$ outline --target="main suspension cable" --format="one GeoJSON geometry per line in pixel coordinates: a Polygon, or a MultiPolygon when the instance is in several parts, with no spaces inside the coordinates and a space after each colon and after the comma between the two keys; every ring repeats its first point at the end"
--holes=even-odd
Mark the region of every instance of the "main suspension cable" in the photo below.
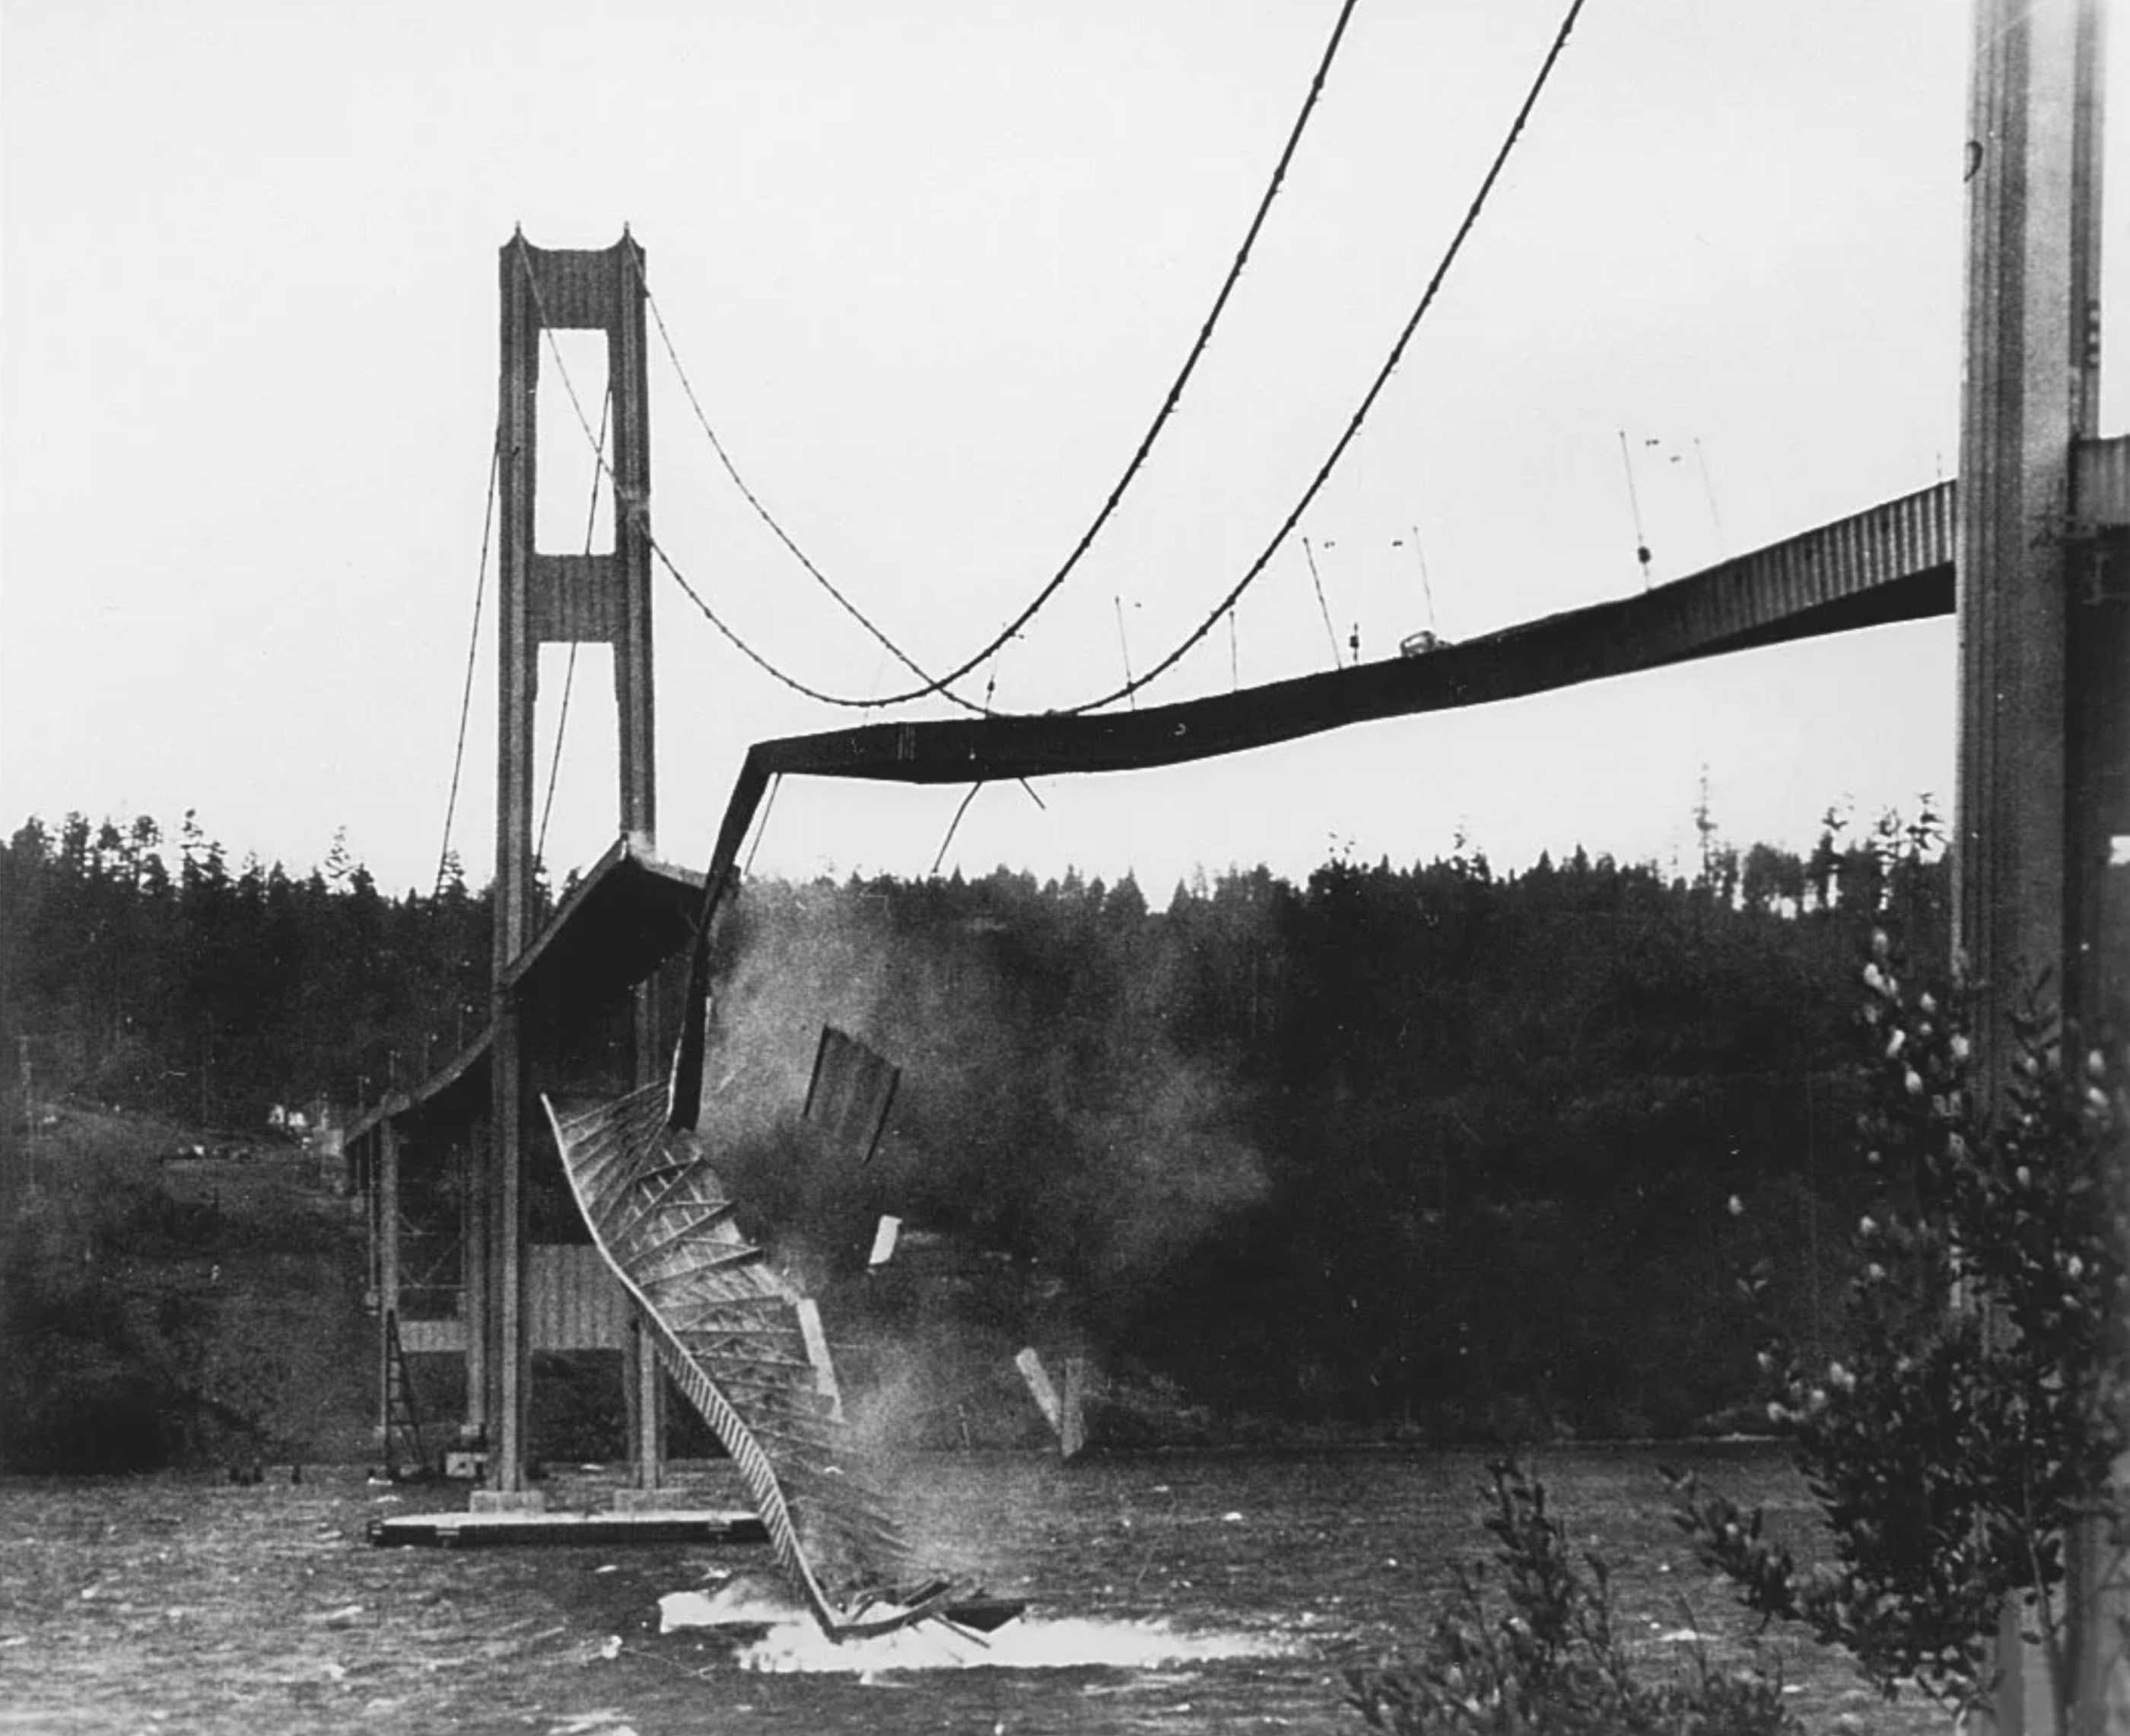
{"type": "MultiPolygon", "coordinates": [[[[743,480],[701,407],[647,281],[643,292],[685,394],[726,472],[754,511],[811,576],[860,624],[924,684],[891,696],[862,698],[823,695],[780,675],[787,685],[829,703],[853,709],[873,709],[907,702],[938,692],[967,710],[990,715],[990,708],[954,695],[948,685],[968,675],[1004,647],[1048,603],[1078,567],[1143,469],[1158,438],[1174,414],[1239,280],[1282,184],[1323,88],[1358,0],[1344,1],[1285,144],[1220,289],[1181,367],[1126,466],[1065,561],[1020,614],[977,652],[943,676],[929,677],[832,582],[804,552],[743,480]]],[[[711,614],[714,624],[738,645],[738,638],[711,614]]],[[[697,605],[710,615],[709,607],[696,595],[697,605]]]]}
{"type": "Polygon", "coordinates": [[[502,427],[499,417],[491,441],[491,454],[475,600],[451,775],[438,864],[432,897],[442,893],[451,854],[451,839],[461,782],[475,675],[476,655],[485,600],[485,587],[499,472],[502,427]]]}
{"type": "MultiPolygon", "coordinates": [[[[1263,571],[1327,482],[1380,397],[1425,315],[1428,313],[1511,155],[1571,35],[1585,0],[1571,0],[1542,63],[1442,258],[1363,399],[1303,494],[1249,569],[1202,622],[1163,658],[1114,691],[1060,710],[1056,715],[1077,715],[1101,709],[1131,696],[1173,667],[1225,618],[1263,571]]],[[[815,701],[845,709],[878,709],[944,690],[941,683],[958,679],[1007,642],[1034,612],[1032,608],[981,652],[938,682],[901,694],[862,698],[832,694],[798,680],[756,649],[720,616],[653,537],[646,536],[651,551],[710,624],[748,660],[785,687],[815,701]]],[[[550,342],[566,392],[587,439],[597,442],[550,332],[550,342]]],[[[520,253],[537,309],[542,299],[528,257],[520,253]]],[[[1311,106],[1329,64],[1329,55],[1311,88],[1311,106]]],[[[968,710],[984,710],[948,692],[948,696],[968,710]]],[[[1341,13],[1340,31],[1351,10],[1350,3],[1341,13]]],[[[1044,601],[1062,579],[1046,587],[1044,601]]]]}
{"type": "MultiPolygon", "coordinates": [[[[637,261],[638,277],[667,355],[690,408],[728,476],[757,516],[815,582],[857,624],[924,685],[899,698],[919,697],[936,691],[971,711],[989,715],[988,708],[952,692],[946,685],[967,670],[946,677],[934,678],[833,581],[805,552],[747,482],[703,409],[653,294],[643,276],[640,260],[637,261]]],[[[899,702],[897,697],[829,701],[832,703],[858,707],[882,706],[899,702]]]]}
{"type": "Polygon", "coordinates": [[[1080,715],[1125,700],[1175,666],[1211,632],[1262,573],[1317,496],[1355,438],[1402,359],[1416,331],[1431,306],[1502,173],[1564,50],[1585,2],[1571,0],[1551,44],[1486,174],[1421,296],[1358,408],[1303,494],[1243,576],[1201,623],[1161,661],[1115,691],[1077,705],[1060,709],[1060,715],[1080,715]]]}
{"type": "MultiPolygon", "coordinates": [[[[686,578],[647,528],[644,533],[647,546],[705,618],[740,653],[771,677],[799,694],[826,704],[845,706],[869,706],[894,702],[887,700],[859,701],[839,697],[804,683],[770,661],[725,622],[686,578]]],[[[542,330],[547,338],[550,353],[576,419],[593,449],[599,476],[612,479],[614,474],[604,451],[604,442],[595,434],[547,318],[544,304],[522,234],[518,238],[520,261],[542,330]]],[[[982,710],[949,695],[970,710],[982,710]]]]}

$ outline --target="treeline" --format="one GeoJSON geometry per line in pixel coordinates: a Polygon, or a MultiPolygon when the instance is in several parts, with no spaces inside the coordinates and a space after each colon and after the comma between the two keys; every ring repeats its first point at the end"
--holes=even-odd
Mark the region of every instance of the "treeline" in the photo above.
{"type": "Polygon", "coordinates": [[[272,1105],[374,1100],[393,1083],[408,1084],[477,1032],[487,1016],[490,966],[489,898],[470,892],[454,865],[435,896],[389,899],[337,839],[324,865],[299,876],[251,858],[235,868],[189,812],[174,839],[150,817],[98,824],[71,813],[54,830],[32,817],[0,849],[0,1031],[12,1061],[26,1035],[34,1077],[92,1099],[214,1127],[258,1127],[272,1105]]]}
{"type": "MultiPolygon", "coordinates": [[[[1832,1328],[1851,1208],[1855,977],[1874,925],[1894,921],[1918,958],[1944,955],[1946,873],[1929,820],[1857,836],[1832,823],[1813,853],[1724,848],[1707,825],[1690,876],[1583,854],[1504,875],[1470,850],[1409,868],[1335,859],[1297,886],[1262,868],[1193,880],[1153,908],[1136,883],[1019,875],[748,886],[722,934],[709,1123],[790,1248],[910,1326],[958,1308],[1005,1334],[1089,1353],[1115,1379],[1175,1391],[1218,1411],[1453,1433],[1671,1431],[1720,1418],[1751,1389],[1751,1339],[1733,1280],[1755,1260],[1800,1340],[1832,1328]],[[827,1163],[792,1138],[790,1117],[822,1022],[851,1028],[905,1069],[881,1154],[865,1169],[827,1163]],[[923,1247],[869,1281],[854,1278],[881,1212],[971,1256],[936,1287],[921,1284],[923,1247]]],[[[189,823],[168,868],[152,822],[94,828],[71,816],[54,836],[33,820],[0,852],[1,1035],[33,1033],[84,1095],[218,1122],[255,1122],[270,1102],[409,1083],[477,1029],[487,1003],[488,902],[453,876],[435,896],[388,900],[344,854],[301,878],[250,862],[236,873],[189,823]]]]}

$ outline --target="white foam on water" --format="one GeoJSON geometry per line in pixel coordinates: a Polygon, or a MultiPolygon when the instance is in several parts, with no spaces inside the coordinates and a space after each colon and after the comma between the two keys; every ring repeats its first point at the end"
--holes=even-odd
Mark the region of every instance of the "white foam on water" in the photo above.
{"type": "Polygon", "coordinates": [[[1179,1633],[1158,1619],[1133,1622],[1074,1617],[1022,1617],[981,1635],[929,1621],[888,1634],[837,1643],[804,1618],[781,1623],[738,1655],[741,1668],[767,1673],[838,1673],[862,1676],[886,1672],[991,1668],[1016,1670],[1105,1668],[1136,1670],[1234,1657],[1279,1655],[1290,1648],[1278,1638],[1230,1632],[1179,1633]]]}
{"type": "Polygon", "coordinates": [[[738,1579],[713,1592],[684,1590],[666,1594],[659,1599],[661,1633],[682,1628],[736,1625],[780,1625],[804,1617],[795,1604],[776,1590],[746,1579],[738,1579]]]}
{"type": "MultiPolygon", "coordinates": [[[[1282,1655],[1293,1648],[1282,1637],[1227,1631],[1179,1632],[1160,1619],[1129,1621],[1071,1616],[1017,1618],[991,1633],[979,1633],[931,1619],[886,1634],[835,1643],[778,1585],[742,1577],[711,1592],[684,1590],[659,1599],[661,1633],[686,1628],[766,1627],[769,1629],[737,1652],[738,1667],[761,1673],[833,1673],[865,1677],[881,1673],[987,1668],[1023,1670],[1110,1668],[1143,1671],[1224,1658],[1282,1655]]],[[[896,1613],[884,1602],[867,1612],[877,1619],[896,1613]]]]}

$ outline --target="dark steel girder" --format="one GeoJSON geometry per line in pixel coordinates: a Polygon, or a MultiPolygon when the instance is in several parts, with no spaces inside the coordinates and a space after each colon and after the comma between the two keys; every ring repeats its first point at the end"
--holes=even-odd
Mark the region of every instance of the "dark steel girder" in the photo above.
{"type": "Polygon", "coordinates": [[[876,724],[759,742],[749,749],[728,801],[707,875],[671,1107],[672,1126],[693,1126],[699,1102],[710,923],[745,836],[771,777],[792,774],[922,784],[961,783],[1159,768],[1268,746],[1358,723],[1489,703],[1724,653],[1886,624],[1951,615],[1954,609],[1954,485],[1948,481],[1636,595],[1560,613],[1429,652],[1125,713],[1016,715],[876,724]]]}
{"type": "Polygon", "coordinates": [[[760,742],[749,752],[748,769],[761,779],[790,773],[916,783],[962,782],[1159,767],[1244,750],[1365,721],[1491,702],[1746,648],[1953,612],[1951,483],[1945,483],[1638,595],[1567,611],[1417,656],[1397,658],[1168,705],[1101,715],[1010,715],[868,725],[760,742]]]}

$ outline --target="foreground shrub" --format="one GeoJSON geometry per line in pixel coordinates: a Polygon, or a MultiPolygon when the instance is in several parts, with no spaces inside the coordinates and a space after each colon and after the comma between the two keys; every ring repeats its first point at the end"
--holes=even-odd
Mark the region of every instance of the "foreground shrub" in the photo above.
{"type": "Polygon", "coordinates": [[[1693,1676],[1641,1681],[1614,1629],[1611,1578],[1602,1557],[1571,1549],[1564,1525],[1548,1512],[1544,1485],[1512,1458],[1492,1464],[1484,1527],[1494,1538],[1497,1585],[1490,1586],[1483,1566],[1460,1569],[1457,1593],[1417,1657],[1347,1672],[1347,1700],[1373,1727],[1406,1736],[1789,1736],[1803,1729],[1782,1707],[1779,1682],[1757,1671],[1725,1674],[1701,1654],[1693,1676]]]}
{"type": "Polygon", "coordinates": [[[1870,1048],[1874,1090],[1860,1149],[1875,1197],[1853,1232],[1856,1266],[1838,1355],[1772,1339],[1761,1358],[1771,1386],[1767,1414],[1786,1434],[1835,1542],[1835,1560],[1804,1569],[1763,1532],[1761,1514],[1676,1476],[1677,1515],[1705,1562],[1731,1577],[1748,1608],[1765,1619],[1795,1622],[1846,1652],[1888,1698],[1912,1680],[1953,1708],[1980,1706],[1993,1691],[1999,1621],[2008,1602],[2020,1610],[2060,1710],[2068,1708],[2065,1542],[2081,1523],[2113,1518],[2109,1470],[2130,1444],[2130,1407],[2124,1389],[2124,1220],[2120,1153],[2127,1126],[2122,1059],[2105,1045],[2086,1046],[2041,1011],[2016,1023],[2017,1055],[1996,1117],[1977,1110],[1963,996],[1904,986],[1884,935],[1875,937],[1860,1025],[1870,1048]]]}

